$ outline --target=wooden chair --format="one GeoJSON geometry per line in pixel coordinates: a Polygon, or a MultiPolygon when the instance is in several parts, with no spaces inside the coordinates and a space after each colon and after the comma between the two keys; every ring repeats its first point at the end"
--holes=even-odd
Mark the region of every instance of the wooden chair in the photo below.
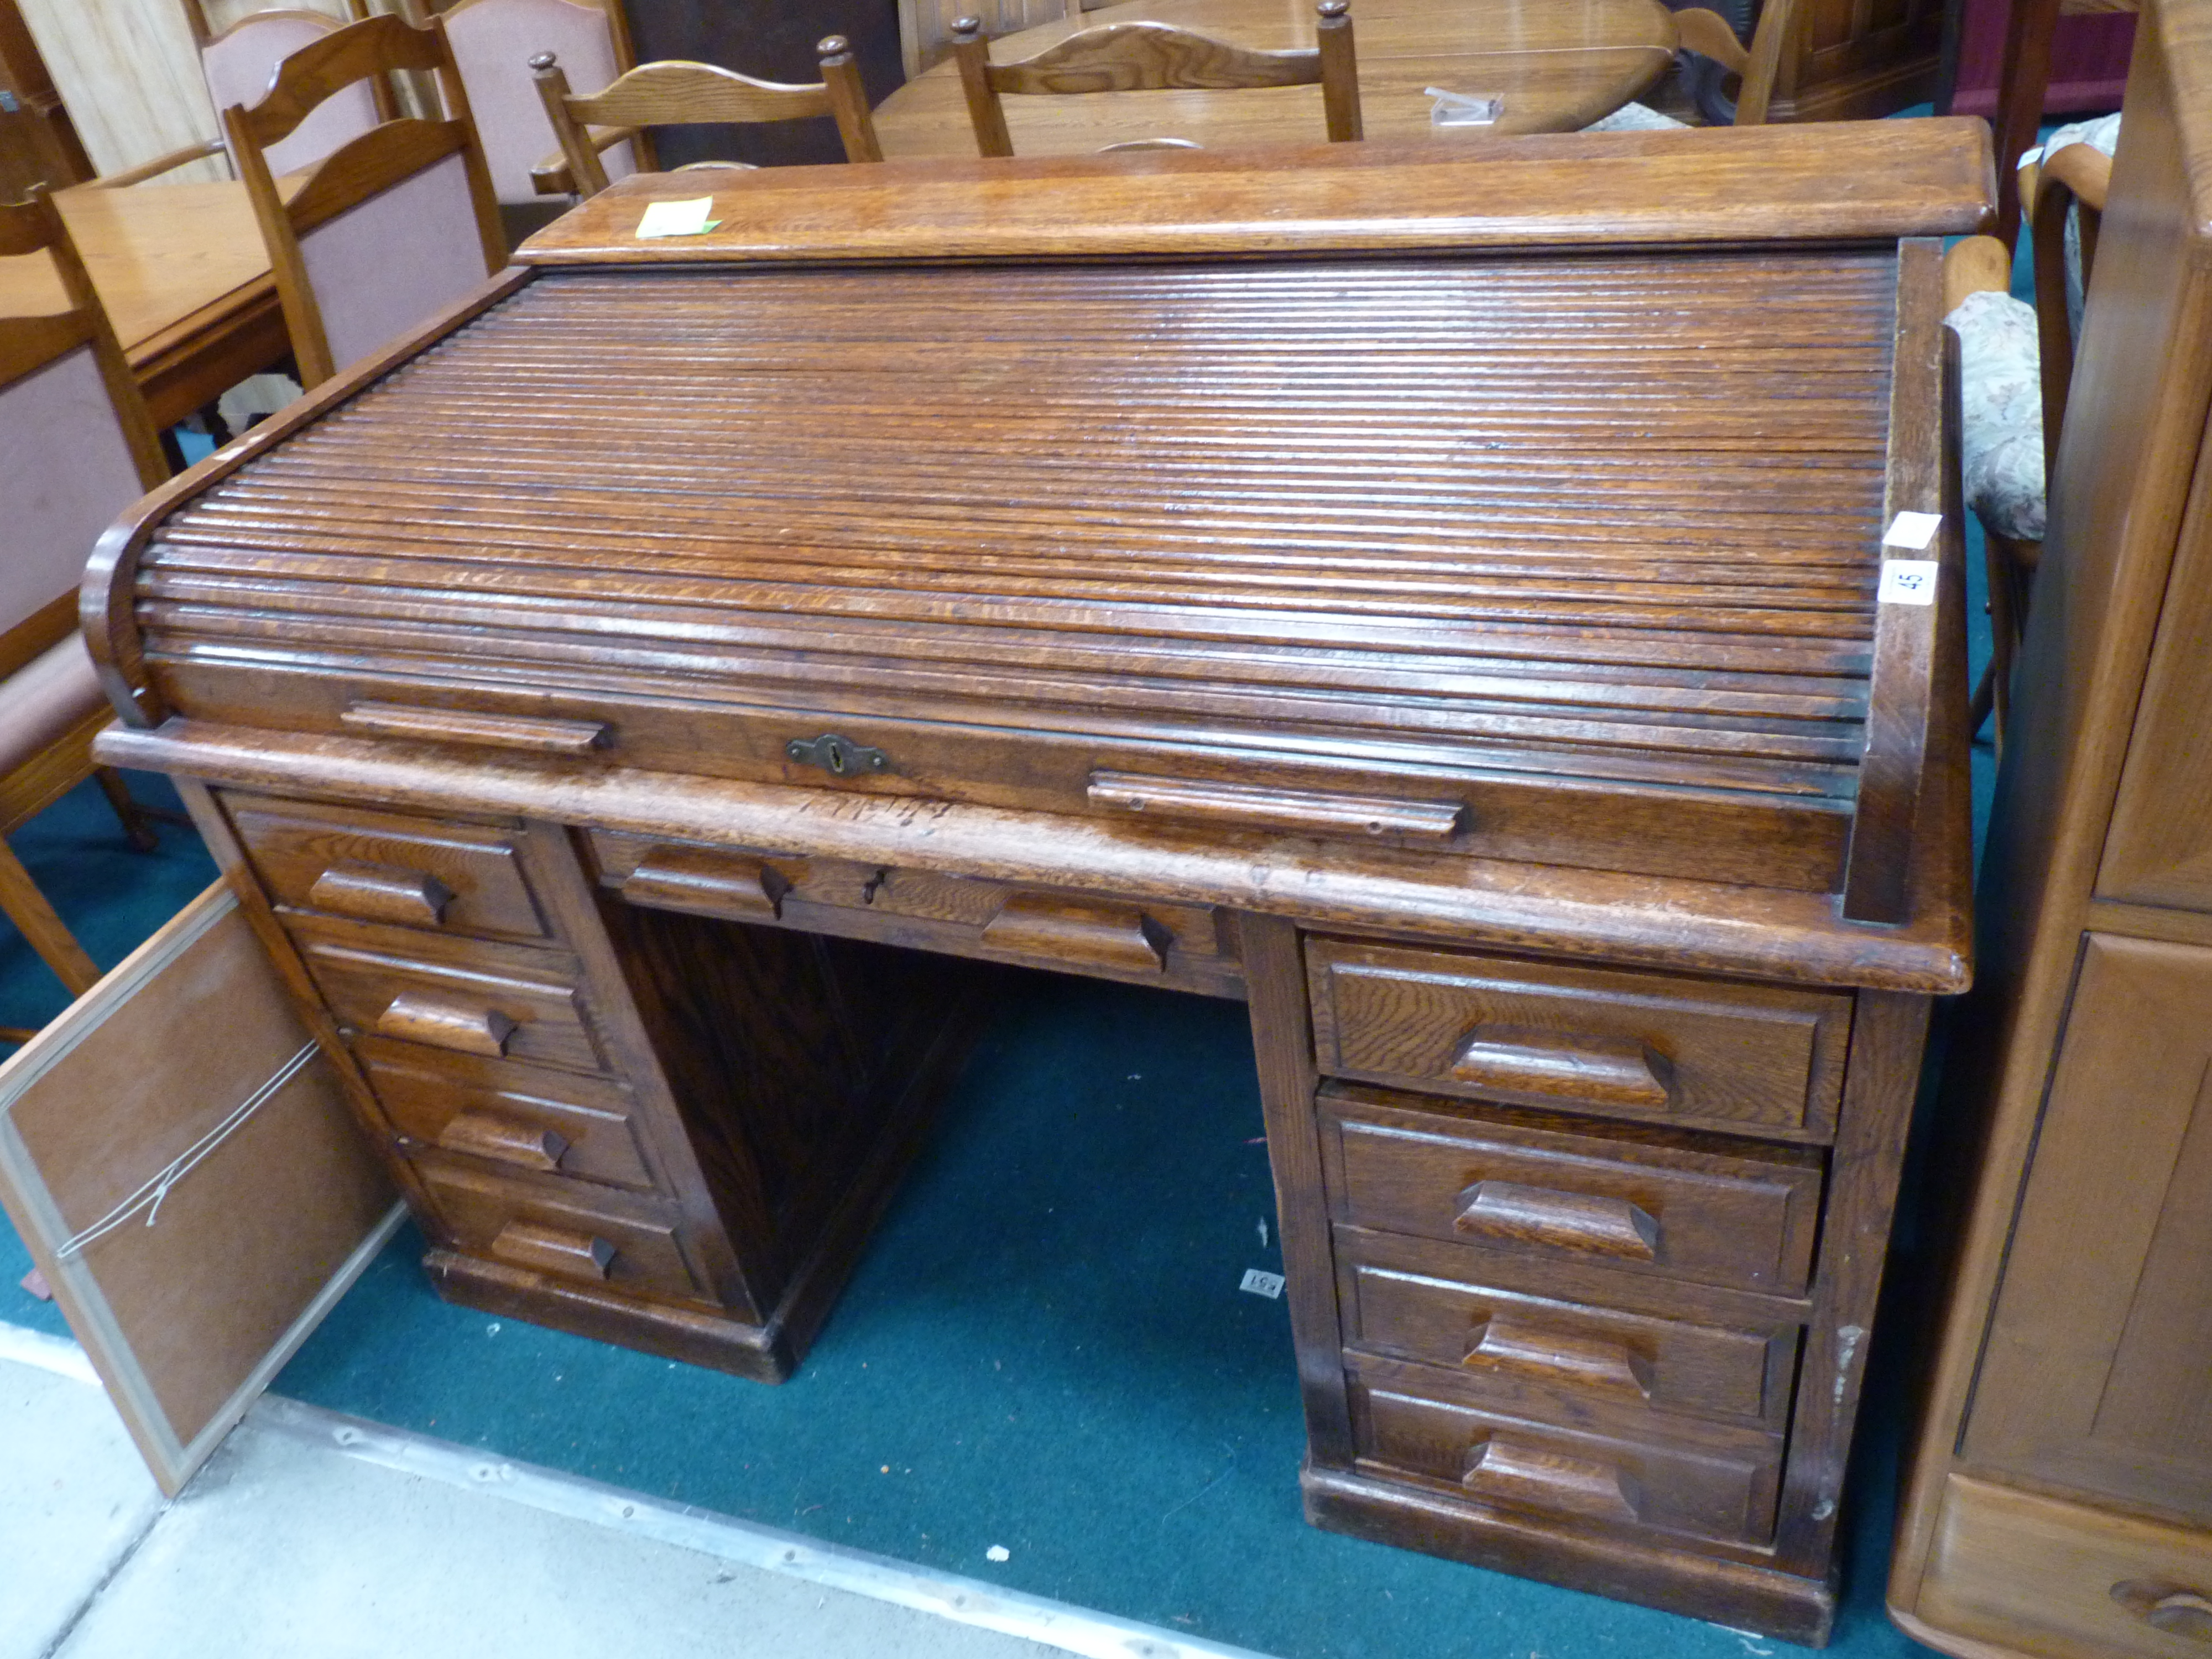
{"type": "Polygon", "coordinates": [[[226,131],[267,246],[301,382],[309,390],[461,296],[505,262],[497,207],[465,93],[440,20],[422,29],[387,14],[346,27],[286,58],[266,96],[250,108],[234,104],[223,112],[226,131]],[[331,97],[362,81],[400,71],[434,73],[447,117],[438,120],[403,118],[380,123],[299,174],[289,198],[278,189],[268,155],[331,97]]]}
{"type": "Polygon", "coordinates": [[[1085,13],[1122,3],[1119,0],[898,0],[904,75],[910,80],[952,55],[954,21],[964,15],[976,15],[986,40],[1038,27],[1062,19],[1078,21],[1085,13]]]}
{"type": "Polygon", "coordinates": [[[1013,155],[1001,94],[1079,94],[1109,91],[1186,89],[1224,90],[1321,84],[1327,136],[1331,142],[1358,141],[1363,134],[1350,0],[1319,0],[1316,47],[1305,50],[1254,51],[1160,23],[1145,21],[1103,25],[1075,33],[1027,59],[1010,64],[993,64],[979,18],[965,15],[954,24],[954,48],[980,152],[986,158],[1013,155]]]}
{"type": "MultiPolygon", "coordinates": [[[[212,106],[218,115],[233,103],[254,100],[263,95],[286,56],[369,14],[366,0],[345,0],[347,17],[302,8],[276,8],[251,12],[222,32],[212,30],[203,0],[179,0],[212,106]]],[[[334,99],[282,146],[272,147],[270,165],[281,175],[320,157],[397,112],[395,95],[387,81],[353,88],[344,98],[334,99]]],[[[228,142],[219,136],[91,181],[96,188],[123,188],[143,183],[194,161],[228,155],[228,142]]]]}
{"type": "Polygon", "coordinates": [[[2032,179],[2021,167],[2021,159],[2034,145],[2050,82],[2054,44],[2061,15],[2134,11],[2136,0],[2012,0],[2002,58],[2003,69],[1992,126],[1999,188],[1997,236],[2008,246],[2014,246],[2025,210],[2032,199],[2032,179]]]}
{"type": "MultiPolygon", "coordinates": [[[[155,840],[117,775],[91,763],[91,738],[112,715],[77,628],[77,586],[97,538],[125,507],[168,477],[157,436],[128,364],[58,211],[42,190],[21,204],[0,204],[0,258],[46,258],[58,274],[70,307],[58,313],[0,319],[0,525],[5,525],[6,558],[0,562],[0,836],[11,832],[88,775],[96,775],[135,844],[150,848],[155,840]]],[[[87,990],[100,973],[3,840],[0,843],[0,908],[74,995],[87,990]]],[[[27,1033],[0,1029],[0,1040],[21,1040],[27,1033]]]]}
{"type": "Polygon", "coordinates": [[[2076,335],[2112,174],[2112,155],[2093,141],[2066,143],[2070,128],[2054,134],[2041,157],[2020,169],[2020,198],[2033,205],[2030,216],[2048,462],[2055,462],[2057,435],[2064,416],[2071,377],[2076,335]]]}
{"type": "Polygon", "coordinates": [[[2020,194],[2032,206],[2037,300],[2032,309],[2009,298],[2011,254],[2001,240],[1988,236],[1964,239],[1946,253],[1946,310],[1962,342],[1964,454],[1967,498],[1983,526],[1993,645],[1991,661],[1974,694],[1970,716],[1974,730],[1992,714],[2001,750],[2009,710],[2013,665],[2024,631],[2045,519],[2045,482],[2053,474],[2071,375],[2077,303],[2069,289],[2085,289],[2112,166],[2109,155],[2085,143],[2069,143],[2021,168],[2020,194]],[[2079,206],[2078,260],[2069,261],[2067,226],[2079,206]],[[2069,283],[2069,264],[2080,274],[2069,283]]]}
{"type": "MultiPolygon", "coordinates": [[[[1692,76],[1692,89],[1701,111],[1717,125],[1753,125],[1765,124],[1778,70],[1796,20],[1797,0],[1768,0],[1761,12],[1748,50],[1740,42],[1732,26],[1717,13],[1700,7],[1674,11],[1681,52],[1716,66],[1718,79],[1707,87],[1692,76]],[[1739,78],[1740,87],[1732,105],[1725,98],[1721,82],[1729,75],[1739,78]]],[[[1585,131],[1679,129],[1688,125],[1638,103],[1632,103],[1591,125],[1585,131]]]]}
{"type": "MultiPolygon", "coordinates": [[[[535,57],[556,56],[571,83],[595,94],[636,66],[634,47],[621,0],[459,0],[440,10],[484,149],[495,197],[504,207],[531,205],[576,191],[565,155],[547,153],[542,102],[529,70],[535,57]]],[[[648,135],[638,130],[594,129],[590,135],[609,179],[659,167],[648,135]]],[[[402,0],[409,21],[428,22],[428,0],[402,0]]]]}
{"type": "MultiPolygon", "coordinates": [[[[596,94],[574,94],[555,54],[544,53],[530,60],[546,113],[580,193],[587,197],[605,189],[608,182],[592,128],[605,128],[629,134],[660,125],[759,122],[834,116],[849,161],[878,161],[882,160],[857,63],[844,37],[830,35],[817,45],[823,80],[811,85],[763,82],[717,66],[683,61],[656,62],[635,68],[596,94]]],[[[746,164],[705,162],[691,166],[708,168],[746,164]]]]}

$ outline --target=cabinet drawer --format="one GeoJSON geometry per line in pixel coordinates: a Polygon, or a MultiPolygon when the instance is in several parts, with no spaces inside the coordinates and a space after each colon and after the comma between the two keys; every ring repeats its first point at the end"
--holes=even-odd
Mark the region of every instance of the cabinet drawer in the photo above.
{"type": "Polygon", "coordinates": [[[228,816],[266,892],[279,906],[318,910],[362,921],[486,937],[544,939],[551,933],[526,877],[517,847],[508,836],[492,827],[421,819],[314,803],[288,802],[234,793],[224,797],[228,816]]]}
{"type": "Polygon", "coordinates": [[[603,1069],[603,1059],[586,1020],[574,961],[556,952],[472,943],[465,951],[452,948],[460,941],[438,940],[442,951],[412,950],[369,929],[353,929],[339,935],[293,925],[303,959],[337,1020],[351,1033],[380,1036],[433,1049],[484,1058],[509,1058],[589,1073],[603,1069]]]}
{"type": "Polygon", "coordinates": [[[1326,1168],[1333,1213],[1352,1224],[1542,1256],[1600,1261],[1616,1268],[1791,1295],[1803,1289],[1809,1267],[1821,1181],[1819,1156],[1807,1149],[1775,1147],[1766,1158],[1700,1146],[1692,1138],[1625,1127],[1609,1132],[1549,1115],[1504,1110],[1443,1114],[1403,1097],[1333,1085],[1321,1092],[1326,1168]]]}
{"type": "Polygon", "coordinates": [[[1419,1392],[1400,1376],[1360,1378],[1352,1390],[1355,1451],[1364,1472],[1446,1487],[1470,1498],[1562,1516],[1742,1543],[1763,1543],[1771,1536],[1781,1459],[1778,1438],[1746,1436],[1737,1443],[1648,1440],[1572,1430],[1524,1419],[1419,1392]]]}
{"type": "Polygon", "coordinates": [[[1786,1415],[1799,1338],[1795,1324],[1749,1330],[1640,1314],[1449,1279],[1406,1269],[1351,1259],[1343,1268],[1346,1341],[1370,1352],[1460,1369],[1470,1376],[1618,1406],[1711,1419],[1778,1431],[1786,1415]]]}
{"type": "Polygon", "coordinates": [[[1826,1138],[1832,1133],[1850,1029],[1850,995],[1312,938],[1307,943],[1318,1066],[1325,1073],[1459,1095],[1688,1126],[1826,1138]]]}
{"type": "Polygon", "coordinates": [[[2142,1656],[2145,1659],[2197,1659],[2212,1650],[2212,1534],[2034,1494],[1954,1473],[1948,1480],[1935,1539],[1917,1604],[1906,1610],[1944,1632],[2058,1659],[2095,1659],[2101,1656],[2142,1656]]]}
{"type": "Polygon", "coordinates": [[[652,1190],[656,1185],[641,1152],[626,1090],[611,1079],[544,1070],[502,1060],[453,1053],[426,1059],[413,1044],[365,1036],[355,1043],[373,1089],[406,1151],[431,1146],[524,1169],[635,1190],[652,1190]]]}
{"type": "Polygon", "coordinates": [[[425,1156],[414,1160],[433,1207],[458,1248],[468,1253],[576,1282],[605,1285],[647,1296],[708,1301],[714,1299],[689,1261],[672,1223],[589,1202],[567,1189],[547,1191],[425,1156]]]}
{"type": "Polygon", "coordinates": [[[661,841],[623,832],[594,831],[591,841],[602,881],[635,903],[986,959],[1219,995],[1241,995],[1243,979],[1231,930],[1212,908],[1131,902],[1109,896],[1024,888],[992,880],[820,858],[791,857],[661,841]]]}

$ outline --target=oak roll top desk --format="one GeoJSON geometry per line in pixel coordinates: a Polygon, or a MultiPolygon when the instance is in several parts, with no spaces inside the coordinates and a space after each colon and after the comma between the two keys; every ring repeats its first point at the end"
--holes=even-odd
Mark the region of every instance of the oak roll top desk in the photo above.
{"type": "Polygon", "coordinates": [[[1043,966],[1249,1002],[1310,1434],[1306,1504],[1320,1524],[1815,1642],[1829,1626],[1837,1504],[1929,1000],[1966,983],[1968,862],[1959,524],[1946,461],[1938,239],[1984,221],[1992,180],[1978,122],[1486,142],[777,170],[714,182],[715,231],[640,243],[643,204],[698,192],[696,178],[627,180],[543,234],[474,299],[155,495],[103,542],[85,592],[88,636],[121,714],[101,757],[173,775],[433,1243],[428,1269],[454,1299],[772,1381],[798,1362],[921,1128],[933,1083],[956,1056],[975,964],[1043,966]],[[1876,599],[1896,514],[1941,519],[1926,547],[1888,549],[1903,599],[1876,599]]]}

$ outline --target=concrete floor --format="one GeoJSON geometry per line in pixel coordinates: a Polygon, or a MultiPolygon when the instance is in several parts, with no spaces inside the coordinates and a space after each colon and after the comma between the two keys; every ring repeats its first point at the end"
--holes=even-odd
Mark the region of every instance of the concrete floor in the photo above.
{"type": "Polygon", "coordinates": [[[847,1659],[1047,1659],[1067,1652],[1121,1659],[1237,1659],[1232,1650],[534,1469],[277,1400],[264,1400],[179,1500],[165,1504],[75,1344],[0,1326],[0,1659],[319,1659],[466,1650],[470,1659],[656,1659],[657,1656],[847,1659]]]}

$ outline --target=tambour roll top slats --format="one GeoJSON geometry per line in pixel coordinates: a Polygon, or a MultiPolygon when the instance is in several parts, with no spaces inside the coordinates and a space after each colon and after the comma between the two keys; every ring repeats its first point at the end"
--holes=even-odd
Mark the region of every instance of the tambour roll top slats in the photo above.
{"type": "Polygon", "coordinates": [[[1133,810],[1100,776],[1219,785],[1277,832],[1328,817],[1280,801],[1371,798],[1463,809],[1431,848],[1821,888],[1834,882],[1863,750],[1895,322],[1894,250],[1198,264],[550,271],[176,510],[155,529],[137,580],[146,668],[171,708],[213,719],[316,730],[361,701],[601,720],[610,741],[574,765],[633,764],[1072,811],[1133,810]],[[788,744],[833,732],[884,753],[881,771],[839,780],[790,759],[788,744]]]}

